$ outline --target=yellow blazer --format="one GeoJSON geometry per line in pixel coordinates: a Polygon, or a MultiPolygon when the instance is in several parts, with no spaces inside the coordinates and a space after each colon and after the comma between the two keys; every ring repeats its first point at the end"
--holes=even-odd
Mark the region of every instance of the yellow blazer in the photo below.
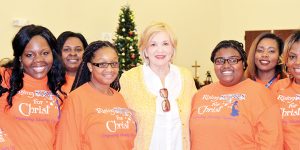
{"type": "MultiPolygon", "coordinates": [[[[140,150],[144,150],[149,149],[150,144],[152,136],[153,129],[156,111],[156,96],[152,94],[147,88],[144,82],[144,78],[142,66],[138,66],[122,74],[120,81],[121,87],[121,92],[129,108],[135,111],[135,115],[137,123],[137,133],[134,144],[134,149],[140,150]]],[[[182,84],[182,89],[180,94],[177,100],[179,111],[180,118],[182,123],[182,132],[183,150],[190,150],[189,127],[189,120],[191,108],[191,104],[192,98],[196,91],[195,83],[191,74],[187,69],[178,67],[180,71],[181,78],[182,84]]]]}

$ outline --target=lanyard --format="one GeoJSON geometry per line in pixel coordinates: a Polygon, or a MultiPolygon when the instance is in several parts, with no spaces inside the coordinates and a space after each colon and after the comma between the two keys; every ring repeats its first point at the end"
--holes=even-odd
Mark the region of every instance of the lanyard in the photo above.
{"type": "Polygon", "coordinates": [[[278,76],[276,75],[264,86],[268,88],[270,87],[270,86],[276,78],[278,76]]]}

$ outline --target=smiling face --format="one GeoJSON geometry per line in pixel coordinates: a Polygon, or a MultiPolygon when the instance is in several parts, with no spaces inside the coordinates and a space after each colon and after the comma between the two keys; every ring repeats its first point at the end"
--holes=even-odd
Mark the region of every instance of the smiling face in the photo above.
{"type": "Polygon", "coordinates": [[[42,36],[37,35],[33,37],[32,37],[28,44],[26,46],[23,53],[22,54],[20,59],[22,66],[23,64],[24,72],[27,74],[36,79],[41,79],[47,76],[47,74],[51,68],[53,63],[53,56],[52,51],[50,47],[47,42],[42,36]]]}
{"type": "Polygon", "coordinates": [[[169,64],[174,53],[174,49],[171,42],[169,35],[165,32],[158,32],[152,36],[148,42],[147,47],[145,51],[145,55],[146,59],[148,56],[150,68],[155,68],[168,67],[169,64]]]}
{"type": "Polygon", "coordinates": [[[66,68],[68,73],[70,74],[74,74],[75,75],[77,70],[79,66],[82,61],[82,57],[84,50],[83,45],[79,38],[75,37],[69,37],[65,42],[63,46],[61,52],[62,50],[62,59],[64,64],[66,68]]]}
{"type": "MultiPolygon", "coordinates": [[[[216,75],[218,78],[220,83],[225,86],[231,86],[235,85],[239,83],[243,80],[243,73],[244,73],[243,69],[243,65],[242,60],[240,60],[235,64],[230,65],[227,61],[222,65],[220,65],[214,64],[214,68],[216,75]]],[[[221,48],[221,49],[217,51],[214,59],[219,58],[229,59],[230,58],[235,58],[240,59],[241,57],[239,53],[236,49],[230,48],[221,48]]]]}
{"type": "Polygon", "coordinates": [[[286,65],[288,68],[289,73],[291,73],[293,77],[294,77],[297,84],[300,84],[300,42],[297,42],[293,44],[289,52],[288,53],[288,57],[286,65]]]}
{"type": "Polygon", "coordinates": [[[105,48],[101,48],[95,51],[92,60],[90,61],[92,62],[87,64],[89,69],[91,73],[91,81],[97,88],[102,89],[108,88],[112,82],[116,79],[118,75],[119,67],[114,67],[114,68],[110,65],[109,65],[105,68],[99,68],[102,66],[99,67],[92,64],[93,63],[111,63],[118,62],[118,56],[114,49],[110,47],[103,47],[105,48]]]}
{"type": "Polygon", "coordinates": [[[278,62],[279,56],[279,52],[278,45],[275,39],[265,38],[258,43],[255,54],[255,64],[258,70],[259,71],[266,72],[275,70],[275,68],[278,62]]]}

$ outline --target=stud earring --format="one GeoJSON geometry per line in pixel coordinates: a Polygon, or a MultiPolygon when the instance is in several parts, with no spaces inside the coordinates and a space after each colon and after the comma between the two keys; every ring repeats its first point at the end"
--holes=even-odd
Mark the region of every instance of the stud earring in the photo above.
{"type": "Polygon", "coordinates": [[[19,57],[20,67],[20,68],[23,72],[24,67],[22,63],[22,61],[21,57],[19,57]]]}

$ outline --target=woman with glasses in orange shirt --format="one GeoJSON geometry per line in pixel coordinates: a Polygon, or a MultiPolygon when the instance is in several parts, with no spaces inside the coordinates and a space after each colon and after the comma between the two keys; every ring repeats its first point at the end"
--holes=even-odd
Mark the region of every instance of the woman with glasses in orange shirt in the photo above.
{"type": "Polygon", "coordinates": [[[134,119],[134,114],[128,108],[122,96],[116,91],[119,90],[118,75],[119,68],[118,57],[115,46],[109,42],[105,41],[95,41],[89,45],[83,55],[83,60],[76,75],[76,77],[71,92],[65,102],[62,112],[61,119],[58,126],[58,132],[56,142],[56,150],[97,150],[101,149],[116,150],[129,150],[133,148],[134,139],[136,134],[136,127],[134,119]]]}
{"type": "Polygon", "coordinates": [[[196,89],[193,78],[190,72],[185,69],[172,64],[172,58],[174,57],[177,41],[169,26],[163,23],[155,23],[146,28],[141,37],[139,45],[140,52],[144,61],[144,65],[133,68],[127,72],[123,73],[120,81],[121,85],[121,92],[124,97],[126,102],[130,108],[134,110],[136,115],[138,129],[134,149],[146,149],[155,150],[159,149],[174,150],[190,149],[189,130],[188,122],[190,113],[192,97],[196,91],[196,89]]]}
{"type": "Polygon", "coordinates": [[[219,81],[215,83],[202,87],[193,98],[191,115],[190,120],[191,142],[191,149],[194,150],[203,149],[212,150],[230,150],[253,149],[259,149],[278,150],[282,149],[282,133],[281,120],[278,105],[270,91],[262,85],[244,77],[243,75],[247,65],[247,57],[243,47],[242,43],[232,40],[227,41],[221,41],[214,49],[211,55],[211,60],[214,64],[214,69],[219,81]]]}

